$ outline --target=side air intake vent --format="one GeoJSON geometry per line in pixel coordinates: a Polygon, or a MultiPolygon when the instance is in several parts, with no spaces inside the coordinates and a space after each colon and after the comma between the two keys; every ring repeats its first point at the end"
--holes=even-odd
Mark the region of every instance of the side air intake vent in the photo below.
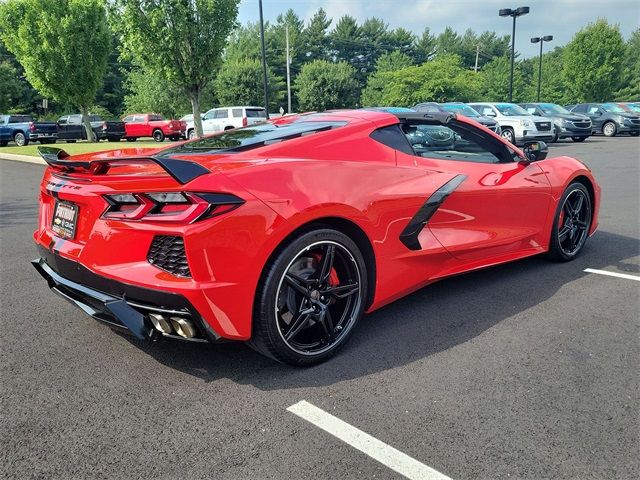
{"type": "Polygon", "coordinates": [[[176,236],[163,236],[155,236],[147,256],[148,262],[153,265],[174,275],[182,277],[191,277],[191,273],[188,264],[184,247],[184,241],[182,237],[176,236]]]}

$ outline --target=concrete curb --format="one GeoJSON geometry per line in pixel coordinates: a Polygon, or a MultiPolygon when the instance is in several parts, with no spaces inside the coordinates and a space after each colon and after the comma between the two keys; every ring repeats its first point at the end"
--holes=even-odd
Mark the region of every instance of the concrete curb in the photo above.
{"type": "Polygon", "coordinates": [[[17,161],[36,164],[42,165],[46,165],[46,162],[42,158],[33,156],[15,154],[5,153],[0,151],[0,160],[8,160],[17,161]]]}

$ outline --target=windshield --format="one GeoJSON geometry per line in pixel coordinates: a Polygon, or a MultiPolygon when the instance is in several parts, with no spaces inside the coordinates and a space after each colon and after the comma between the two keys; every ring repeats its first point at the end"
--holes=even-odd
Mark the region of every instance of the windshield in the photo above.
{"type": "Polygon", "coordinates": [[[612,103],[606,103],[601,105],[601,108],[607,112],[618,113],[625,113],[625,110],[619,106],[612,103]]]}
{"type": "Polygon", "coordinates": [[[542,103],[544,104],[539,104],[540,109],[541,108],[544,113],[553,114],[553,113],[560,114],[567,114],[571,113],[568,110],[561,106],[556,104],[548,103],[542,103]]]}
{"type": "Polygon", "coordinates": [[[467,117],[478,117],[481,115],[475,110],[470,106],[463,104],[442,104],[441,106],[444,110],[456,113],[459,113],[467,117]]]}
{"type": "Polygon", "coordinates": [[[526,110],[519,106],[515,104],[507,103],[499,103],[494,105],[502,115],[509,116],[521,116],[519,115],[531,116],[526,110]]]}
{"type": "Polygon", "coordinates": [[[303,121],[279,125],[268,123],[260,124],[253,126],[229,130],[222,133],[202,138],[165,150],[161,153],[163,156],[178,153],[191,153],[236,152],[256,148],[323,131],[342,126],[347,122],[323,122],[303,121]]]}

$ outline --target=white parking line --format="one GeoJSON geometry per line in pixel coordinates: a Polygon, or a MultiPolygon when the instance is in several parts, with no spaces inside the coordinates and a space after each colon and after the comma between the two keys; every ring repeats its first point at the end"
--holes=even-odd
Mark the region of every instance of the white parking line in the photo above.
{"type": "Polygon", "coordinates": [[[451,480],[450,478],[360,430],[315,406],[303,400],[287,408],[287,410],[293,413],[334,436],[407,478],[414,480],[451,480]]]}
{"type": "Polygon", "coordinates": [[[588,268],[583,271],[590,273],[598,274],[608,276],[616,277],[631,280],[640,281],[640,276],[619,273],[602,270],[588,268]]]}

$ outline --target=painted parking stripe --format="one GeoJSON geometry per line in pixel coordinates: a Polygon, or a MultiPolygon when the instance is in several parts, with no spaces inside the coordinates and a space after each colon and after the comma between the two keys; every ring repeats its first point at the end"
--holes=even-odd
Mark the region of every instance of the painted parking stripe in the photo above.
{"type": "Polygon", "coordinates": [[[616,277],[631,280],[640,281],[640,276],[631,275],[627,274],[595,269],[588,268],[583,271],[590,273],[598,274],[602,275],[616,277]]]}
{"type": "Polygon", "coordinates": [[[303,400],[287,408],[291,412],[327,432],[360,451],[407,478],[414,480],[451,480],[450,478],[364,432],[315,406],[303,400]]]}

